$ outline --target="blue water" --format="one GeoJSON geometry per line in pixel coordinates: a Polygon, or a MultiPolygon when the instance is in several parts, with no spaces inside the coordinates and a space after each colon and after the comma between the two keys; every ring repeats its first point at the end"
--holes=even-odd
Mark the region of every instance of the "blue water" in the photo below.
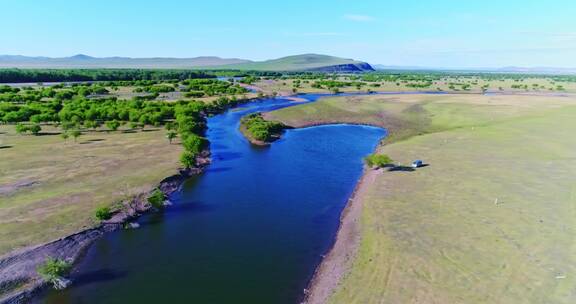
{"type": "MultiPolygon", "coordinates": [[[[73,276],[75,284],[65,291],[51,291],[35,300],[41,303],[297,303],[321,258],[333,242],[339,221],[339,217],[362,172],[362,157],[370,153],[384,135],[384,130],[365,126],[337,125],[288,130],[282,138],[269,147],[256,147],[249,144],[238,131],[239,119],[246,114],[257,111],[265,111],[293,105],[290,101],[281,99],[268,99],[235,109],[209,119],[207,136],[210,140],[213,162],[202,175],[191,178],[183,185],[183,189],[172,197],[174,204],[163,213],[147,215],[140,219],[141,229],[113,232],[100,239],[90,248],[73,276]]],[[[312,102],[318,95],[302,95],[312,102]]]]}

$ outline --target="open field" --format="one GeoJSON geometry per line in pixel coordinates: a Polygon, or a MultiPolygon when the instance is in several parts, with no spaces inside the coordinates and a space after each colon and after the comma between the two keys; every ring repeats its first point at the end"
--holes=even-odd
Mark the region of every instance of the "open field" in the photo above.
{"type": "Polygon", "coordinates": [[[95,224],[94,211],[99,206],[108,205],[131,196],[151,189],[163,179],[176,173],[179,166],[179,155],[182,149],[179,144],[169,144],[165,136],[166,131],[162,129],[152,129],[130,133],[120,132],[90,131],[80,136],[76,142],[71,138],[65,142],[59,135],[59,130],[48,126],[43,127],[43,136],[15,135],[14,126],[1,125],[0,130],[0,255],[21,247],[38,244],[68,235],[95,224]]]}
{"type": "MultiPolygon", "coordinates": [[[[364,81],[353,76],[340,76],[335,78],[336,81],[354,83],[347,86],[339,87],[337,91],[351,93],[382,92],[419,92],[423,91],[465,93],[481,93],[485,91],[490,93],[538,95],[554,93],[555,94],[576,94],[576,82],[566,81],[558,81],[546,76],[530,77],[515,79],[510,78],[492,79],[476,76],[460,76],[452,74],[436,78],[429,82],[417,80],[364,81]],[[358,82],[362,84],[357,87],[358,82]]],[[[262,79],[254,84],[268,94],[275,92],[285,95],[294,93],[294,89],[297,93],[326,93],[334,91],[325,86],[321,88],[312,86],[317,80],[307,79],[286,78],[288,79],[262,79]]]]}
{"type": "MultiPolygon", "coordinates": [[[[363,207],[358,219],[360,241],[356,246],[341,242],[351,231],[340,231],[337,246],[348,246],[348,253],[356,253],[347,272],[330,298],[330,303],[574,303],[576,299],[576,284],[575,219],[576,141],[572,135],[576,129],[576,99],[564,97],[453,95],[414,95],[378,96],[350,97],[330,98],[314,103],[276,111],[267,116],[293,126],[301,126],[339,121],[375,124],[389,128],[393,135],[380,150],[389,155],[399,164],[408,165],[413,159],[423,159],[429,166],[412,171],[370,171],[367,175],[374,176],[361,186],[363,207]]],[[[317,303],[320,298],[312,296],[310,303],[317,303]]],[[[320,276],[331,276],[329,271],[320,276]]]]}

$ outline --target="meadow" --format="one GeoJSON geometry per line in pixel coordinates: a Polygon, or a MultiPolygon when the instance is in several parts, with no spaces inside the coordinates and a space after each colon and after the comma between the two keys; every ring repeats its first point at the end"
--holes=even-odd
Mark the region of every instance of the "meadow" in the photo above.
{"type": "Polygon", "coordinates": [[[178,173],[179,163],[179,155],[183,149],[177,140],[171,145],[166,138],[166,131],[159,128],[134,131],[124,128],[110,132],[105,130],[85,131],[83,135],[77,139],[70,138],[65,140],[60,135],[62,130],[51,127],[44,127],[43,133],[37,136],[16,134],[14,126],[6,125],[0,127],[0,254],[24,247],[50,241],[99,224],[94,214],[97,207],[105,206],[120,207],[120,202],[151,190],[163,179],[178,173]]]}
{"type": "MultiPolygon", "coordinates": [[[[352,258],[345,262],[346,271],[335,289],[324,295],[312,294],[309,303],[320,303],[327,299],[332,303],[574,303],[576,296],[574,292],[576,255],[572,249],[574,243],[575,161],[573,155],[576,143],[572,134],[576,129],[576,100],[572,97],[453,95],[401,95],[383,96],[382,95],[327,98],[318,102],[275,111],[265,116],[296,127],[335,122],[363,123],[387,127],[392,134],[377,151],[389,155],[397,165],[408,166],[414,159],[422,159],[428,166],[414,170],[369,170],[366,174],[373,177],[362,185],[361,208],[357,220],[358,245],[348,247],[352,258]]],[[[347,239],[343,236],[356,230],[339,232],[339,240],[347,239]]]]}

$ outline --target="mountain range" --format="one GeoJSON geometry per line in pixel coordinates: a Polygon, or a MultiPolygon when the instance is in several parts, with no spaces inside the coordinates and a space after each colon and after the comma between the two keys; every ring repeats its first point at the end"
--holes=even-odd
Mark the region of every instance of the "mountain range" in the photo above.
{"type": "Polygon", "coordinates": [[[17,68],[28,69],[37,68],[41,69],[50,68],[58,69],[69,68],[138,68],[149,69],[153,68],[168,69],[227,69],[273,71],[312,71],[335,72],[358,72],[375,70],[369,64],[364,62],[325,55],[309,54],[298,55],[263,61],[255,61],[233,58],[223,58],[210,56],[189,58],[167,58],[163,57],[149,58],[111,57],[99,58],[81,54],[75,56],[58,58],[44,57],[31,57],[16,55],[0,55],[0,68],[17,68]]]}

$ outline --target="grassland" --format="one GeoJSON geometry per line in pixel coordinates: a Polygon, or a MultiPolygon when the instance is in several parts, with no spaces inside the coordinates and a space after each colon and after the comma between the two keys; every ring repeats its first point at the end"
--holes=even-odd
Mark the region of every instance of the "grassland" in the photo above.
{"type": "Polygon", "coordinates": [[[14,249],[46,242],[72,233],[95,224],[94,211],[98,206],[107,205],[151,189],[166,177],[176,174],[179,166],[179,155],[182,149],[179,144],[169,144],[163,129],[148,128],[149,130],[133,132],[119,132],[90,131],[79,137],[76,142],[71,138],[66,141],[59,136],[59,130],[43,126],[43,135],[37,136],[15,135],[14,126],[2,125],[0,129],[0,199],[0,255],[8,252],[14,249]]]}
{"type": "MultiPolygon", "coordinates": [[[[575,221],[576,217],[575,158],[576,141],[572,135],[576,129],[576,99],[567,97],[458,95],[435,96],[428,95],[374,96],[367,97],[350,97],[330,98],[314,103],[272,112],[267,116],[293,126],[302,126],[339,121],[375,124],[389,128],[392,135],[380,151],[389,155],[399,164],[406,164],[415,159],[423,159],[429,166],[413,171],[369,171],[368,175],[374,177],[362,185],[362,209],[358,216],[359,244],[349,249],[355,253],[348,263],[349,268],[329,298],[330,303],[574,303],[576,299],[574,288],[576,281],[575,221]]],[[[346,231],[340,231],[339,238],[346,238],[346,231]]]]}
{"type": "MultiPolygon", "coordinates": [[[[511,79],[491,80],[480,77],[473,76],[469,77],[459,77],[456,75],[452,75],[441,78],[430,83],[430,87],[414,87],[413,85],[423,83],[416,81],[373,81],[375,82],[359,81],[363,84],[359,86],[352,85],[344,87],[338,88],[338,92],[347,93],[390,92],[438,92],[471,94],[484,93],[535,95],[564,94],[572,94],[576,93],[576,82],[558,82],[550,78],[544,76],[535,78],[528,78],[518,81],[511,79]],[[558,90],[559,84],[563,89],[558,90]]],[[[262,79],[253,85],[259,88],[265,93],[270,94],[276,92],[281,95],[289,95],[295,93],[331,93],[333,91],[326,87],[318,88],[312,86],[315,80],[304,80],[292,78],[285,79],[262,79]]],[[[334,80],[345,82],[355,82],[348,76],[340,76],[334,80]]]]}

